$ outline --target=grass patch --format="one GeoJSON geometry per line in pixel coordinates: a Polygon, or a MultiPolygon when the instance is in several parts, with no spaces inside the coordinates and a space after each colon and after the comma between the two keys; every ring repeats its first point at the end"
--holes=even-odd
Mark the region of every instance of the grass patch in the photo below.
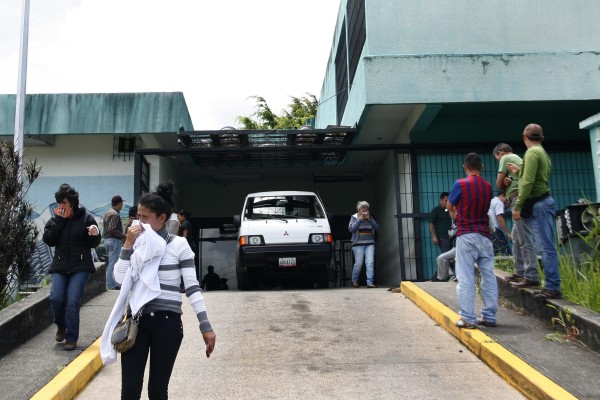
{"type": "Polygon", "coordinates": [[[567,257],[561,257],[559,266],[562,285],[561,285],[564,297],[573,302],[581,305],[593,311],[600,312],[600,269],[597,263],[593,261],[581,263],[577,266],[567,257]]]}
{"type": "MultiPolygon", "coordinates": [[[[585,262],[581,262],[581,255],[578,255],[580,262],[576,263],[574,257],[568,254],[559,255],[559,271],[561,279],[561,290],[565,298],[572,302],[583,306],[589,309],[600,313],[600,255],[595,254],[585,262]]],[[[510,273],[514,273],[514,264],[512,260],[499,260],[495,262],[495,267],[505,272],[510,273]]],[[[545,283],[545,277],[543,272],[540,268],[539,273],[541,283],[545,283]]]]}

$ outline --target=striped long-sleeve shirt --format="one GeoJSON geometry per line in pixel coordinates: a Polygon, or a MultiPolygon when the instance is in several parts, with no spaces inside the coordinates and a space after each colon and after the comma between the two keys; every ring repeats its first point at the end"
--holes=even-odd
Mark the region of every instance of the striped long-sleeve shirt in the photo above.
{"type": "MultiPolygon", "coordinates": [[[[157,311],[169,311],[182,314],[182,297],[180,291],[180,282],[183,277],[186,294],[197,316],[202,333],[213,330],[208,319],[204,299],[195,272],[194,255],[185,238],[171,235],[168,241],[165,252],[160,262],[158,273],[161,290],[161,294],[156,298],[145,305],[142,312],[145,314],[157,311]]],[[[121,284],[131,263],[130,259],[133,252],[131,249],[122,249],[120,257],[114,268],[115,282],[121,284]]],[[[156,233],[166,239],[168,232],[164,229],[156,233]]]]}
{"type": "Polygon", "coordinates": [[[478,233],[490,239],[488,211],[493,194],[491,184],[480,176],[468,176],[468,177],[456,180],[450,193],[448,200],[451,204],[455,205],[457,210],[456,224],[458,228],[457,237],[469,233],[478,233]]]}

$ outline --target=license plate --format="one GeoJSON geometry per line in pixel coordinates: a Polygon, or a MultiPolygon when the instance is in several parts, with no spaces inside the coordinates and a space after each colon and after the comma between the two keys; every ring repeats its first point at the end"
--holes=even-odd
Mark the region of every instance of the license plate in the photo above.
{"type": "Polygon", "coordinates": [[[279,258],[279,266],[282,267],[286,268],[289,267],[295,267],[296,265],[296,258],[294,257],[290,257],[286,258],[279,258]]]}

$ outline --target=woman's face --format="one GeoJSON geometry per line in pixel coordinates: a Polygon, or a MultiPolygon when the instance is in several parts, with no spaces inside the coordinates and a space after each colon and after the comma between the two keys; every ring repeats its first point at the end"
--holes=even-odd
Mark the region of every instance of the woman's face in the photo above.
{"type": "Polygon", "coordinates": [[[61,208],[65,210],[66,211],[72,212],[73,207],[69,200],[66,198],[65,198],[58,204],[58,208],[61,208]]]}
{"type": "Polygon", "coordinates": [[[156,213],[147,208],[142,205],[138,205],[138,212],[137,217],[140,222],[146,224],[150,225],[154,231],[160,231],[165,226],[166,218],[166,214],[157,215],[156,213]]]}
{"type": "Polygon", "coordinates": [[[185,216],[181,214],[177,214],[177,219],[179,223],[181,223],[185,220],[185,216]]]}

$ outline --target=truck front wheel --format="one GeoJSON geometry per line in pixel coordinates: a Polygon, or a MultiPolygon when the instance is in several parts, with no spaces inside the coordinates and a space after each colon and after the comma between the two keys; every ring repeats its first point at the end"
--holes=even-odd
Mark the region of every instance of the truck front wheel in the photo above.
{"type": "Polygon", "coordinates": [[[245,272],[237,271],[237,275],[238,289],[243,291],[251,289],[252,283],[250,278],[250,274],[249,272],[245,272]]]}

